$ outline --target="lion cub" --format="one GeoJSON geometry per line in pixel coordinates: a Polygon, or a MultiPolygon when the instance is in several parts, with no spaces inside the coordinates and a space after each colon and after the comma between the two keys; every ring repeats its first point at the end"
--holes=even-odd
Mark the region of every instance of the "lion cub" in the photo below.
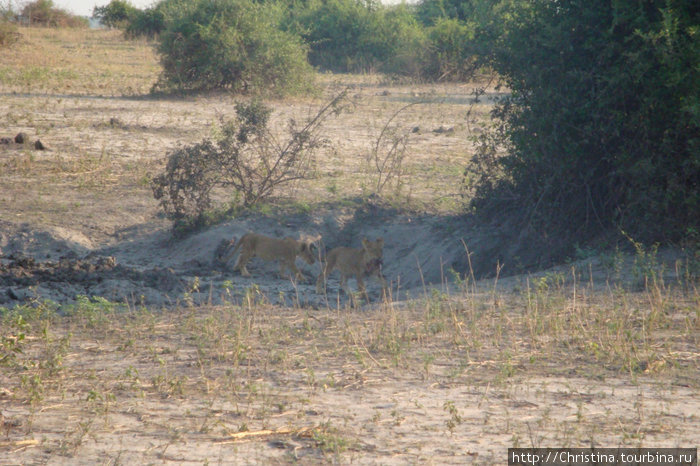
{"type": "Polygon", "coordinates": [[[327,276],[336,268],[341,272],[341,286],[347,295],[351,294],[347,286],[347,279],[354,275],[357,283],[358,290],[362,293],[366,293],[363,278],[365,276],[376,276],[381,283],[384,289],[388,286],[381,272],[384,240],[380,237],[375,241],[370,241],[366,238],[362,239],[362,248],[358,249],[343,247],[339,247],[332,250],[327,254],[326,263],[317,279],[317,292],[320,294],[325,292],[325,288],[327,276]]]}
{"type": "Polygon", "coordinates": [[[249,260],[254,257],[258,257],[264,260],[271,261],[275,260],[280,262],[280,276],[284,276],[284,269],[286,268],[293,273],[295,278],[304,277],[295,265],[296,256],[299,256],[310,265],[315,264],[316,247],[314,242],[319,240],[321,236],[299,240],[289,237],[283,239],[273,238],[254,233],[247,233],[237,242],[233,240],[227,246],[226,250],[235,242],[235,247],[229,252],[224,251],[218,258],[222,263],[226,263],[240,248],[240,253],[232,270],[240,270],[242,276],[251,276],[246,267],[249,260]]]}

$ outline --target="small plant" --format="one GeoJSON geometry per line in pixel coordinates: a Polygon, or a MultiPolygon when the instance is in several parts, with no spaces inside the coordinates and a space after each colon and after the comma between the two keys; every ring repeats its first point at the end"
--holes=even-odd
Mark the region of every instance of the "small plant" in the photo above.
{"type": "Polygon", "coordinates": [[[313,439],[318,447],[324,452],[338,454],[347,450],[349,446],[349,442],[338,434],[338,430],[332,426],[330,422],[328,422],[323,424],[313,432],[313,439]]]}
{"type": "Polygon", "coordinates": [[[39,364],[40,368],[45,371],[48,376],[55,376],[60,373],[63,367],[63,358],[68,352],[72,335],[69,333],[55,341],[48,328],[48,322],[45,322],[41,334],[44,346],[39,364]]]}
{"type": "Polygon", "coordinates": [[[372,169],[376,171],[376,182],[373,190],[378,194],[382,192],[384,188],[393,184],[395,191],[400,189],[404,173],[403,164],[406,156],[409,139],[411,132],[406,129],[402,130],[397,126],[391,126],[391,122],[401,113],[408,108],[422,102],[413,102],[403,107],[394,113],[385,124],[375,142],[367,157],[367,163],[372,169]]]}
{"type": "Polygon", "coordinates": [[[451,434],[453,434],[455,429],[458,425],[462,424],[463,420],[460,414],[453,401],[446,401],[443,406],[443,408],[451,417],[446,421],[446,425],[451,434]]]}
{"type": "Polygon", "coordinates": [[[91,410],[96,414],[100,414],[105,415],[109,413],[111,404],[116,403],[116,397],[113,393],[103,392],[98,389],[90,389],[86,397],[86,401],[91,410]]]}
{"type": "Polygon", "coordinates": [[[632,269],[632,273],[636,282],[644,285],[645,287],[651,284],[655,284],[662,279],[663,271],[663,267],[659,265],[657,256],[658,252],[659,244],[655,243],[647,249],[641,242],[636,241],[630,236],[623,231],[622,233],[631,243],[635,250],[635,255],[632,269]]]}
{"type": "Polygon", "coordinates": [[[11,333],[5,334],[0,336],[0,365],[12,365],[16,360],[17,355],[23,353],[26,334],[29,326],[20,313],[12,317],[9,328],[11,333]]]}
{"type": "Polygon", "coordinates": [[[90,328],[104,328],[109,322],[109,315],[123,305],[112,302],[102,297],[94,296],[92,298],[82,295],[78,295],[76,299],[76,303],[66,306],[65,310],[66,314],[76,319],[83,327],[90,328]]]}
{"type": "Polygon", "coordinates": [[[20,385],[22,389],[26,390],[29,403],[34,406],[41,402],[44,398],[45,392],[45,382],[38,373],[33,375],[22,375],[20,385]]]}
{"type": "Polygon", "coordinates": [[[624,256],[622,252],[618,246],[616,246],[614,251],[607,253],[602,253],[600,257],[601,264],[608,274],[611,275],[614,280],[619,280],[621,276],[622,271],[624,264],[624,256]]]}

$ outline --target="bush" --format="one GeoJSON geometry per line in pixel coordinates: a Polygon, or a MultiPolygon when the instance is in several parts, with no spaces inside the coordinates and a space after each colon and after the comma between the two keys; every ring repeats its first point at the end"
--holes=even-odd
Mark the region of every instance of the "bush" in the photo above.
{"type": "Polygon", "coordinates": [[[635,237],[651,241],[672,241],[681,238],[689,228],[697,230],[700,223],[700,82],[697,5],[689,0],[639,2],[630,0],[605,3],[533,1],[507,1],[493,24],[500,24],[501,31],[488,58],[513,93],[498,105],[495,114],[500,123],[477,155],[471,178],[475,180],[476,197],[471,205],[479,212],[491,212],[520,219],[521,226],[538,231],[543,236],[557,234],[571,242],[588,239],[611,229],[623,229],[635,237]],[[498,153],[499,142],[507,148],[505,156],[498,153]],[[502,175],[494,181],[493,173],[502,175]]]}
{"type": "Polygon", "coordinates": [[[230,198],[239,199],[244,207],[249,207],[269,197],[282,185],[310,176],[315,149],[323,143],[320,133],[321,126],[327,117],[340,110],[340,104],[345,96],[344,92],[325,105],[315,116],[300,126],[293,121],[289,124],[287,141],[280,142],[267,126],[271,109],[257,102],[236,105],[236,120],[221,122],[221,136],[213,141],[208,139],[194,145],[175,150],[169,155],[165,172],[152,180],[153,192],[167,216],[179,225],[200,225],[213,206],[212,193],[216,189],[232,190],[230,198]]]}
{"type": "Polygon", "coordinates": [[[73,15],[61,9],[55,7],[52,0],[36,0],[25,5],[21,12],[21,16],[27,19],[30,24],[51,27],[88,27],[88,23],[87,19],[73,15]]]}
{"type": "Polygon", "coordinates": [[[379,68],[382,72],[419,78],[425,75],[425,64],[429,59],[431,51],[429,49],[429,39],[424,28],[417,22],[412,12],[405,4],[402,4],[386,8],[383,14],[383,21],[385,34],[381,39],[388,45],[388,56],[381,64],[379,68]]]}
{"type": "MultiPolygon", "coordinates": [[[[478,5],[483,4],[483,0],[422,0],[417,3],[416,10],[416,16],[421,23],[427,26],[433,26],[438,20],[449,19],[455,19],[463,22],[472,20],[478,5]]],[[[486,0],[492,3],[497,3],[490,0],[486,0]]]]}
{"type": "Polygon", "coordinates": [[[19,40],[21,36],[16,25],[8,21],[4,20],[0,20],[0,48],[7,47],[11,46],[19,40]]]}
{"type": "Polygon", "coordinates": [[[199,90],[223,88],[241,92],[253,91],[258,93],[269,92],[278,95],[306,92],[311,88],[312,70],[306,59],[306,48],[299,37],[279,29],[277,23],[279,16],[272,6],[247,0],[197,0],[193,2],[175,2],[175,7],[171,9],[172,16],[166,18],[166,27],[159,36],[159,50],[163,71],[156,88],[164,89],[199,90]]]}
{"type": "Polygon", "coordinates": [[[475,70],[478,66],[478,62],[474,44],[476,31],[474,25],[466,23],[457,19],[447,18],[440,18],[429,30],[430,48],[429,59],[426,63],[423,72],[426,78],[438,81],[465,81],[471,78],[475,70]]]}
{"type": "Polygon", "coordinates": [[[144,37],[152,39],[159,35],[165,28],[165,14],[159,6],[143,10],[136,10],[130,18],[125,30],[125,37],[132,38],[144,37]]]}
{"type": "Polygon", "coordinates": [[[104,6],[100,7],[95,6],[93,10],[93,18],[98,20],[105,26],[112,28],[124,28],[131,22],[133,17],[140,11],[129,2],[124,0],[111,0],[110,3],[104,6]]]}
{"type": "Polygon", "coordinates": [[[396,56],[408,42],[402,39],[415,35],[417,23],[403,5],[389,9],[372,0],[329,0],[322,2],[309,3],[302,13],[295,17],[295,24],[310,47],[309,60],[313,65],[328,70],[343,72],[362,72],[378,70],[396,56]]]}

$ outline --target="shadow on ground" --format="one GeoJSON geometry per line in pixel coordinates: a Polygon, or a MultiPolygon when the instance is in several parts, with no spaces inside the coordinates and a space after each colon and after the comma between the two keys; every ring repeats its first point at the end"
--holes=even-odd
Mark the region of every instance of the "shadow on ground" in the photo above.
{"type": "MultiPolygon", "coordinates": [[[[305,281],[295,282],[279,275],[277,264],[253,259],[248,267],[252,276],[247,278],[232,270],[234,260],[222,266],[214,258],[220,243],[253,231],[275,237],[310,235],[322,235],[321,252],[339,246],[360,247],[362,237],[385,239],[383,275],[391,282],[391,299],[400,300],[419,295],[432,285],[449,283],[472,277],[477,279],[495,275],[499,271],[504,275],[544,266],[553,259],[553,252],[521,235],[515,235],[505,227],[477,225],[469,216],[414,215],[368,202],[352,208],[328,207],[313,213],[277,213],[273,215],[247,214],[219,225],[176,239],[170,231],[137,226],[118,233],[119,243],[107,246],[94,245],[84,235],[63,228],[41,231],[24,224],[0,223],[0,305],[9,306],[33,300],[51,300],[59,303],[70,302],[80,296],[100,296],[112,301],[171,307],[181,302],[218,304],[224,301],[236,303],[253,298],[276,304],[318,307],[344,305],[349,299],[339,291],[337,272],[329,278],[327,296],[315,292],[315,279],[320,271],[320,262],[310,266],[298,260],[298,265],[306,277],[305,281]]],[[[369,281],[369,299],[381,299],[381,290],[378,283],[369,281]]]]}

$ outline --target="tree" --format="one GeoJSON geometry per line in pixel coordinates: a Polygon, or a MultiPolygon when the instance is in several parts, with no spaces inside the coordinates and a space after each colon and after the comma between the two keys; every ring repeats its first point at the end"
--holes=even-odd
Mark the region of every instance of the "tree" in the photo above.
{"type": "Polygon", "coordinates": [[[197,0],[189,3],[175,0],[166,9],[165,28],[159,36],[158,50],[163,68],[158,87],[196,90],[225,88],[237,91],[271,92],[277,95],[309,91],[312,80],[311,69],[306,59],[306,47],[298,36],[278,29],[279,15],[272,5],[245,0],[197,0]]]}
{"type": "Polygon", "coordinates": [[[512,93],[496,107],[497,129],[483,139],[483,145],[468,173],[477,194],[471,205],[478,211],[517,216],[523,226],[547,234],[558,233],[574,242],[617,227],[646,240],[673,240],[700,226],[700,69],[700,6],[689,0],[656,0],[641,2],[634,0],[535,0],[527,1],[505,0],[493,9],[496,15],[490,26],[501,28],[484,32],[496,38],[487,58],[512,93]],[[505,155],[497,151],[493,141],[508,149],[505,155]]]}
{"type": "Polygon", "coordinates": [[[125,0],[111,0],[110,3],[104,6],[100,7],[95,6],[93,9],[93,18],[98,19],[102,25],[113,28],[123,28],[127,26],[133,17],[139,10],[125,0]]]}

